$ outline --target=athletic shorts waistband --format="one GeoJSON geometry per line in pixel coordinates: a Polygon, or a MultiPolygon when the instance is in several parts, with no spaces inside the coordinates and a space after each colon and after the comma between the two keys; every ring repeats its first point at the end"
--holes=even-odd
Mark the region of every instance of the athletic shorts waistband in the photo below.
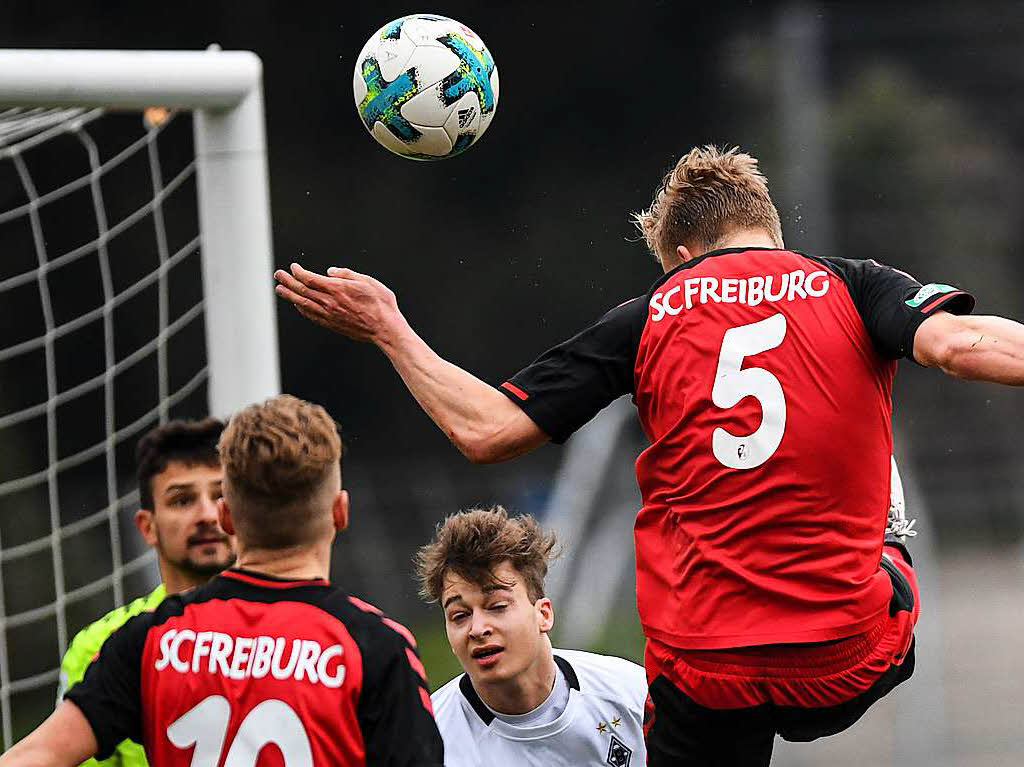
{"type": "Polygon", "coordinates": [[[688,650],[671,647],[655,640],[649,640],[660,645],[672,655],[694,668],[719,674],[734,674],[746,677],[753,676],[814,677],[842,671],[862,661],[873,651],[887,631],[890,619],[886,613],[881,613],[868,630],[846,638],[830,642],[807,644],[780,644],[718,650],[688,650]]]}

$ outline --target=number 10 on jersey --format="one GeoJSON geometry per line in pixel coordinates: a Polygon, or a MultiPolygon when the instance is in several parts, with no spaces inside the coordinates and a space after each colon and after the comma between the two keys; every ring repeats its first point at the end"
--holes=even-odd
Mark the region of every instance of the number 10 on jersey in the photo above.
{"type": "MultiPolygon", "coordinates": [[[[273,743],[279,748],[287,767],[314,767],[311,747],[305,728],[295,711],[283,701],[271,699],[256,705],[243,719],[228,749],[223,767],[253,767],[263,747],[273,743]]],[[[190,767],[216,767],[219,763],[231,715],[231,705],[223,695],[210,695],[167,728],[167,736],[171,743],[179,749],[194,748],[190,767]]]]}

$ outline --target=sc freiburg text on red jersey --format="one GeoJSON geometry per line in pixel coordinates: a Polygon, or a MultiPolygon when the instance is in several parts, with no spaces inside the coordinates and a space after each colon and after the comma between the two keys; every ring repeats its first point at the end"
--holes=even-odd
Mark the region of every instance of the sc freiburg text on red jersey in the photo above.
{"type": "Polygon", "coordinates": [[[646,635],[680,648],[705,649],[833,640],[862,632],[887,608],[892,592],[887,574],[879,568],[889,498],[892,386],[898,357],[912,357],[914,333],[934,311],[971,312],[972,296],[945,284],[922,285],[907,274],[869,260],[815,257],[788,250],[735,248],[710,252],[665,274],[645,296],[621,304],[588,329],[552,349],[499,387],[556,442],[561,442],[619,395],[631,393],[650,444],[635,463],[643,504],[635,525],[638,607],[646,635]]]}
{"type": "Polygon", "coordinates": [[[238,568],[224,572],[209,583],[187,594],[169,597],[153,611],[133,618],[107,640],[83,679],[65,695],[84,712],[99,742],[98,758],[103,759],[126,737],[144,743],[150,763],[157,767],[185,767],[198,764],[236,767],[419,766],[442,767],[443,745],[434,720],[424,672],[412,633],[370,605],[321,580],[286,581],[238,568]]]}

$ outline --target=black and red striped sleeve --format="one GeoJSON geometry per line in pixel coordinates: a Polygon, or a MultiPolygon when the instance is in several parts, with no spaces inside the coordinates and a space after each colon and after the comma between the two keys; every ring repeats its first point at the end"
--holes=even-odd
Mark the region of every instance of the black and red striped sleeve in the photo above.
{"type": "Polygon", "coordinates": [[[526,412],[553,442],[560,444],[615,399],[634,390],[634,373],[639,342],[648,314],[646,300],[641,296],[626,302],[608,312],[595,323],[571,338],[547,351],[497,388],[526,412]]]}
{"type": "Polygon", "coordinates": [[[363,679],[357,714],[366,750],[367,767],[443,767],[443,743],[435,721],[424,667],[419,657],[414,636],[408,629],[387,617],[374,607],[351,596],[350,603],[370,616],[370,620],[349,623],[350,632],[360,648],[363,662],[363,679]]]}
{"type": "Polygon", "coordinates": [[[974,308],[976,298],[968,292],[944,283],[922,284],[908,274],[870,259],[856,260],[828,257],[814,257],[815,261],[825,264],[843,280],[877,350],[884,357],[890,359],[908,358],[913,360],[914,335],[922,323],[939,309],[955,314],[969,314],[974,308]]]}

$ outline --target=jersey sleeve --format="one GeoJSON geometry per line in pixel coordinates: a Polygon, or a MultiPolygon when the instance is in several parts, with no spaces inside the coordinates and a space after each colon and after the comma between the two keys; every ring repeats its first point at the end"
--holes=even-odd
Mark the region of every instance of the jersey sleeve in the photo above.
{"type": "Polygon", "coordinates": [[[364,665],[364,678],[358,709],[360,727],[366,748],[367,767],[442,767],[444,754],[443,743],[434,719],[425,670],[416,650],[412,634],[398,624],[389,621],[388,625],[395,628],[382,627],[363,649],[364,665]]]}
{"type": "Polygon", "coordinates": [[[127,605],[113,610],[82,629],[76,634],[64,656],[61,664],[57,700],[58,704],[63,698],[65,693],[82,679],[88,666],[97,655],[106,639],[132,617],[142,612],[155,609],[166,596],[165,588],[161,583],[148,595],[136,599],[127,605]]]}
{"type": "Polygon", "coordinates": [[[641,296],[624,303],[608,312],[590,327],[544,353],[528,366],[500,385],[499,389],[515,403],[556,443],[563,443],[578,429],[619,396],[634,392],[634,371],[639,341],[647,317],[646,304],[641,296]]]}
{"type": "Polygon", "coordinates": [[[913,358],[914,336],[921,323],[939,309],[955,314],[969,314],[975,306],[974,296],[953,286],[941,283],[922,284],[906,273],[872,260],[855,260],[835,258],[820,259],[839,274],[846,284],[856,307],[878,352],[887,359],[913,358]]]}
{"type": "MultiPolygon", "coordinates": [[[[69,690],[83,679],[86,669],[96,656],[104,641],[110,634],[98,621],[83,629],[77,634],[66,652],[61,664],[57,698],[58,705],[69,690]]],[[[110,758],[101,761],[91,758],[82,763],[79,767],[121,767],[122,763],[116,750],[110,758]]]]}
{"type": "Polygon", "coordinates": [[[109,759],[120,742],[128,738],[140,743],[142,739],[141,712],[141,666],[143,650],[148,632],[152,625],[152,613],[145,613],[129,620],[104,642],[97,658],[86,669],[83,679],[65,694],[65,699],[72,701],[80,708],[91,726],[98,744],[96,758],[100,760],[109,759]]]}
{"type": "Polygon", "coordinates": [[[81,630],[73,639],[61,662],[57,700],[58,705],[68,690],[81,681],[88,666],[95,657],[109,633],[99,630],[95,623],[81,630]]]}

